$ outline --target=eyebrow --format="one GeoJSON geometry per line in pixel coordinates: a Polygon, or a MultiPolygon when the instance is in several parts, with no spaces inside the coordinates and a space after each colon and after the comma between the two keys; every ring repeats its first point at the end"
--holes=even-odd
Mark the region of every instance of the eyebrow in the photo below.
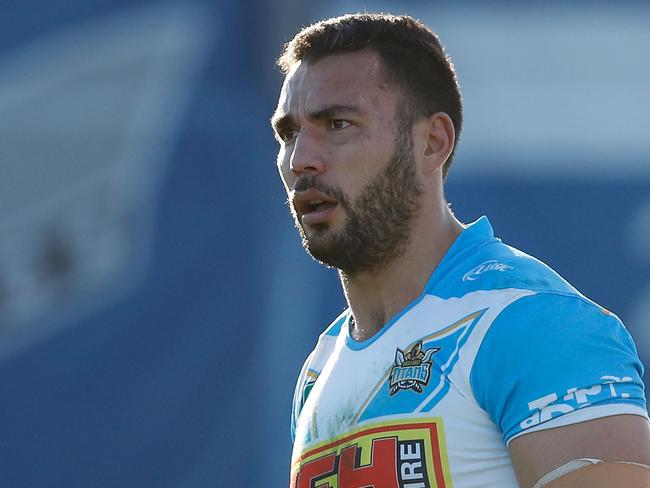
{"type": "MultiPolygon", "coordinates": [[[[308,113],[307,118],[311,120],[320,121],[330,119],[345,113],[362,114],[363,112],[355,105],[335,104],[331,104],[308,113]]],[[[271,119],[271,124],[276,132],[289,127],[295,126],[295,120],[293,116],[287,113],[281,115],[276,113],[271,119]]]]}

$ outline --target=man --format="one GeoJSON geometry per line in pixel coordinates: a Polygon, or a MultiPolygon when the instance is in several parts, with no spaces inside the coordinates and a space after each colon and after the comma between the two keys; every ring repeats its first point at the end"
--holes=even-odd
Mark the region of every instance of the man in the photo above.
{"type": "Polygon", "coordinates": [[[497,240],[486,217],[466,226],[455,219],[444,198],[443,187],[462,125],[461,98],[453,66],[433,32],[408,16],[357,14],[325,20],[302,30],[286,47],[278,63],[286,75],[272,124],[280,145],[277,163],[304,246],[315,259],[338,269],[349,308],[326,329],[300,375],[294,401],[292,488],[554,487],[650,487],[650,436],[639,360],[632,340],[617,317],[584,297],[543,263],[497,240]]]}

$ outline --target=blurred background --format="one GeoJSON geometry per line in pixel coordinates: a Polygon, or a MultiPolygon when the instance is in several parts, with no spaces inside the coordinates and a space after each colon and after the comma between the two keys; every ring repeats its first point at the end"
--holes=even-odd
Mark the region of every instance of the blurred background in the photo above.
{"type": "Polygon", "coordinates": [[[0,33],[0,487],[287,487],[290,451],[290,405],[296,375],[320,332],[345,306],[335,273],[316,265],[301,251],[275,168],[276,145],[268,124],[282,80],[273,60],[298,28],[323,17],[359,10],[411,13],[437,31],[455,62],[465,101],[465,126],[446,192],[458,217],[467,223],[487,214],[501,239],[546,261],[592,299],[620,315],[635,338],[642,358],[650,365],[650,101],[650,5],[641,1],[599,2],[427,1],[371,2],[230,0],[159,2],[128,0],[11,1],[2,7],[0,33]]]}

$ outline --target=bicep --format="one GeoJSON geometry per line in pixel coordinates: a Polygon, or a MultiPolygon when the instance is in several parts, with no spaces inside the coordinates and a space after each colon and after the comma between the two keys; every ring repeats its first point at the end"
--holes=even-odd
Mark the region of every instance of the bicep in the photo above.
{"type": "MultiPolygon", "coordinates": [[[[512,440],[509,446],[511,458],[521,487],[530,488],[541,478],[548,473],[574,459],[591,458],[607,461],[623,461],[650,465],[650,427],[646,418],[636,415],[617,415],[525,434],[512,440]]],[[[586,468],[582,476],[586,474],[591,468],[586,468]]],[[[624,465],[617,465],[615,470],[624,469],[619,467],[624,465]]],[[[550,483],[547,488],[554,487],[550,483]]],[[[564,485],[558,484],[558,488],[564,485]]]]}

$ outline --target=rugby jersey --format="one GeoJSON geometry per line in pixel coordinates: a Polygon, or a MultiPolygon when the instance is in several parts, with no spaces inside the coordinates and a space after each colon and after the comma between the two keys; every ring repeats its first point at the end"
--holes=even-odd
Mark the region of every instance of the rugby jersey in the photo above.
{"type": "Polygon", "coordinates": [[[368,340],[359,342],[350,337],[350,310],[346,310],[324,331],[302,370],[295,391],[292,420],[293,448],[291,471],[291,488],[441,488],[518,487],[507,446],[513,438],[531,432],[617,414],[647,415],[642,377],[643,368],[630,335],[615,315],[586,298],[544,263],[496,239],[487,217],[481,217],[458,236],[426,284],[424,292],[368,340]]]}

